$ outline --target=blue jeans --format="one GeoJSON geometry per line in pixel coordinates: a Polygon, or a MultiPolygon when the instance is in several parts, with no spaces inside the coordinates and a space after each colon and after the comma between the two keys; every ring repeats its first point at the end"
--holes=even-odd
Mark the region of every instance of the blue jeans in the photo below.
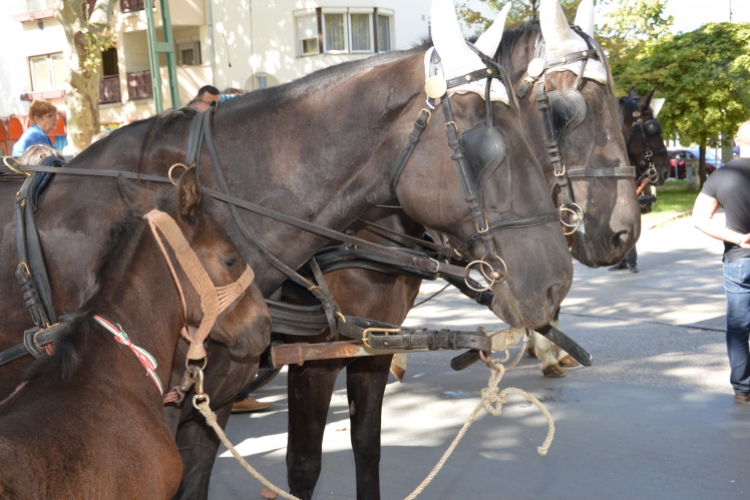
{"type": "Polygon", "coordinates": [[[736,394],[743,395],[750,393],[750,352],[748,343],[750,335],[750,259],[740,259],[724,263],[724,285],[727,303],[726,314],[727,321],[726,336],[728,353],[731,371],[730,382],[736,394]]]}

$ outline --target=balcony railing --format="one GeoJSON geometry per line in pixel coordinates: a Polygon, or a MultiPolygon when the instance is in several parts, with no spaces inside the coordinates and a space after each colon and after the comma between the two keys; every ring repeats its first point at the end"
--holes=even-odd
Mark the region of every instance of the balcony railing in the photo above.
{"type": "Polygon", "coordinates": [[[121,12],[125,13],[139,11],[145,9],[144,0],[120,0],[121,12]]]}
{"type": "Polygon", "coordinates": [[[127,73],[128,95],[130,100],[144,99],[153,97],[152,79],[150,70],[146,70],[144,71],[133,72],[127,73]]]}
{"type": "Polygon", "coordinates": [[[119,75],[104,76],[100,79],[99,90],[100,95],[99,98],[99,104],[120,103],[121,101],[121,96],[119,80],[119,75]]]}

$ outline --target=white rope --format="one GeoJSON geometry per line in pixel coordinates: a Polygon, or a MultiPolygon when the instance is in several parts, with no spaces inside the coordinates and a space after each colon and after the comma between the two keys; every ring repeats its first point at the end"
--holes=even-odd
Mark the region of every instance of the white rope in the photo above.
{"type": "MultiPolygon", "coordinates": [[[[551,415],[541,402],[532,395],[518,388],[507,388],[501,391],[497,387],[506,371],[512,369],[519,361],[525,349],[529,337],[526,337],[523,345],[514,361],[507,367],[491,358],[487,359],[481,352],[480,357],[492,370],[487,387],[480,391],[482,399],[470,416],[440,460],[422,482],[405,500],[413,500],[426,488],[442,468],[473,423],[482,407],[494,416],[499,416],[502,411],[502,405],[508,401],[507,396],[513,394],[520,395],[540,409],[548,422],[548,431],[546,439],[541,446],[536,449],[541,456],[546,455],[554,436],[555,429],[553,420],[551,415]]],[[[228,439],[217,422],[215,413],[210,409],[208,397],[206,395],[194,398],[194,405],[206,419],[207,423],[212,427],[223,444],[249,473],[268,488],[284,498],[290,500],[300,500],[299,498],[285,492],[274,485],[252,467],[239,453],[228,439]]],[[[509,357],[506,352],[505,361],[509,357]]]]}
{"type": "Polygon", "coordinates": [[[210,409],[208,397],[200,395],[201,403],[194,399],[194,405],[201,413],[205,417],[206,421],[214,430],[221,441],[233,455],[248,472],[265,486],[287,500],[302,500],[297,497],[287,493],[279,488],[269,481],[252,467],[239,453],[228,439],[216,420],[216,414],[210,409]]]}

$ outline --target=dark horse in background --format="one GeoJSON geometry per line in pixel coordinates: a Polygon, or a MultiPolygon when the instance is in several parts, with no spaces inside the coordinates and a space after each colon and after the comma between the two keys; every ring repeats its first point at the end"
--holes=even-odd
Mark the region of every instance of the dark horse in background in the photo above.
{"type": "MultiPolygon", "coordinates": [[[[447,142],[444,116],[436,112],[405,166],[393,193],[390,186],[393,166],[398,164],[424,103],[424,49],[393,52],[323,70],[289,84],[241,96],[221,105],[211,115],[213,141],[233,195],[329,228],[342,229],[377,204],[399,203],[411,219],[445,234],[457,245],[477,232],[447,142]]],[[[58,175],[43,198],[38,220],[56,305],[62,313],[75,310],[91,276],[92,248],[101,248],[108,228],[125,211],[114,182],[58,175]],[[68,203],[71,189],[83,194],[75,205],[68,203]]],[[[466,251],[469,258],[484,259],[497,270],[508,268],[506,280],[494,283],[492,310],[512,326],[535,328],[548,324],[572,282],[572,263],[558,221],[509,230],[490,236],[497,255],[487,255],[486,246],[478,242],[466,251]]],[[[507,154],[486,181],[481,208],[488,223],[554,212],[542,170],[521,131],[521,123],[512,109],[501,102],[493,102],[491,109],[507,154]],[[499,181],[512,180],[513,190],[499,181]]],[[[72,168],[104,168],[165,175],[171,166],[185,159],[194,111],[184,109],[123,127],[85,150],[67,165],[72,168]]],[[[176,414],[176,440],[186,467],[180,494],[187,498],[204,497],[219,441],[189,404],[166,412],[176,414]]],[[[241,212],[242,221],[266,249],[294,269],[303,266],[328,240],[254,214],[241,212]]],[[[257,361],[243,362],[209,341],[207,383],[220,424],[225,426],[235,395],[254,377],[257,361]]],[[[240,255],[256,272],[256,281],[266,297],[276,293],[286,276],[268,264],[259,251],[245,240],[225,204],[209,203],[206,209],[228,232],[240,255]]],[[[4,320],[0,349],[16,345],[29,322],[10,264],[0,273],[4,320]]],[[[453,96],[450,101],[455,127],[463,132],[485,124],[485,101],[475,93],[453,96]]],[[[16,388],[28,360],[18,360],[0,369],[0,399],[16,388]]],[[[200,178],[203,186],[218,187],[217,175],[205,144],[200,154],[200,178]]],[[[5,263],[15,262],[14,222],[7,222],[0,252],[5,263]]],[[[10,214],[14,192],[10,187],[0,199],[10,214]]],[[[485,68],[479,57],[463,59],[472,71],[485,68]]],[[[433,39],[446,37],[433,25],[433,39]]],[[[465,46],[463,40],[447,41],[465,46]]]]}
{"type": "MultiPolygon", "coordinates": [[[[288,479],[292,494],[310,499],[321,470],[322,440],[334,385],[339,372],[345,367],[351,426],[351,436],[357,476],[357,498],[362,499],[380,499],[379,465],[382,401],[392,355],[351,359],[315,361],[306,361],[303,366],[289,365],[288,394],[290,419],[287,457],[288,479]]],[[[632,178],[601,177],[594,179],[581,177],[572,179],[575,201],[585,207],[587,233],[572,240],[572,254],[591,266],[609,265],[622,259],[638,237],[640,217],[632,178]]],[[[620,134],[615,95],[605,83],[584,79],[580,89],[586,106],[585,118],[565,136],[560,144],[566,164],[591,167],[627,164],[625,146],[620,134]]],[[[346,314],[376,318],[394,324],[401,324],[416,298],[421,280],[413,276],[390,274],[363,269],[345,269],[326,274],[327,284],[346,314]]],[[[538,38],[543,34],[548,44],[565,43],[568,36],[560,27],[572,32],[556,3],[542,7],[543,25],[534,23],[517,30],[506,31],[499,46],[499,36],[487,52],[504,64],[516,89],[522,84],[538,38]]],[[[536,95],[532,94],[520,102],[523,108],[522,119],[525,135],[543,166],[548,182],[554,180],[553,167],[546,150],[541,113],[537,108],[536,95]]],[[[398,210],[380,208],[369,212],[364,219],[411,236],[421,236],[425,229],[398,210]]],[[[362,224],[354,224],[358,236],[385,244],[415,244],[362,224]]],[[[550,73],[545,83],[550,91],[575,88],[577,75],[572,71],[550,73]]],[[[488,33],[505,22],[506,7],[488,33]]],[[[295,339],[310,343],[310,337],[295,339]]],[[[324,341],[326,335],[322,334],[316,341],[324,341]]],[[[479,39],[476,46],[483,45],[484,40],[479,39]]]]}
{"type": "MultiPolygon", "coordinates": [[[[657,88],[644,97],[640,97],[636,89],[632,87],[628,96],[619,98],[618,102],[622,131],[630,164],[636,167],[637,184],[636,190],[642,214],[650,212],[656,200],[655,191],[651,191],[650,186],[660,186],[664,184],[670,172],[670,160],[663,140],[661,125],[654,115],[651,103],[657,88]]],[[[566,376],[562,367],[573,367],[579,365],[576,361],[551,341],[535,332],[530,339],[527,348],[530,356],[535,356],[542,360],[541,369],[545,376],[556,378],[566,376]]]]}
{"type": "MultiPolygon", "coordinates": [[[[132,499],[171,499],[178,489],[183,470],[180,455],[164,417],[161,380],[169,381],[176,346],[186,319],[202,318],[201,302],[180,266],[176,267],[186,299],[186,310],[164,255],[144,215],[154,207],[170,215],[210,281],[217,286],[231,285],[241,277],[246,269],[224,231],[203,213],[200,186],[192,168],[181,178],[177,196],[171,191],[157,201],[153,192],[126,182],[122,187],[136,204],[109,232],[109,240],[94,265],[95,286],[81,308],[61,319],[63,330],[52,355],[36,361],[20,388],[0,403],[0,499],[25,499],[74,498],[79,500],[132,499]]],[[[271,318],[257,284],[247,290],[217,318],[216,334],[236,356],[243,357],[252,342],[251,336],[269,334],[271,318]]]]}

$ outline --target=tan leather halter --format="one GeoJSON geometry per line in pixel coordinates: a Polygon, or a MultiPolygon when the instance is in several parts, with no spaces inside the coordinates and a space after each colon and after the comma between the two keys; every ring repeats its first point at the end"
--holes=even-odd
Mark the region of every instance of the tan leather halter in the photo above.
{"type": "Polygon", "coordinates": [[[148,221],[155,238],[164,255],[179,291],[185,314],[186,320],[188,315],[186,301],[183,289],[169,254],[159,233],[161,234],[172,249],[178,262],[187,276],[200,298],[203,317],[197,330],[186,325],[181,332],[190,343],[190,347],[187,356],[188,360],[197,360],[206,358],[206,353],[203,343],[210,332],[218,316],[237,299],[241,296],[254,279],[254,273],[249,265],[236,282],[229,285],[217,287],[213,285],[205,269],[185,238],[179,227],[172,217],[165,213],[158,210],[153,210],[144,216],[148,221]]]}

